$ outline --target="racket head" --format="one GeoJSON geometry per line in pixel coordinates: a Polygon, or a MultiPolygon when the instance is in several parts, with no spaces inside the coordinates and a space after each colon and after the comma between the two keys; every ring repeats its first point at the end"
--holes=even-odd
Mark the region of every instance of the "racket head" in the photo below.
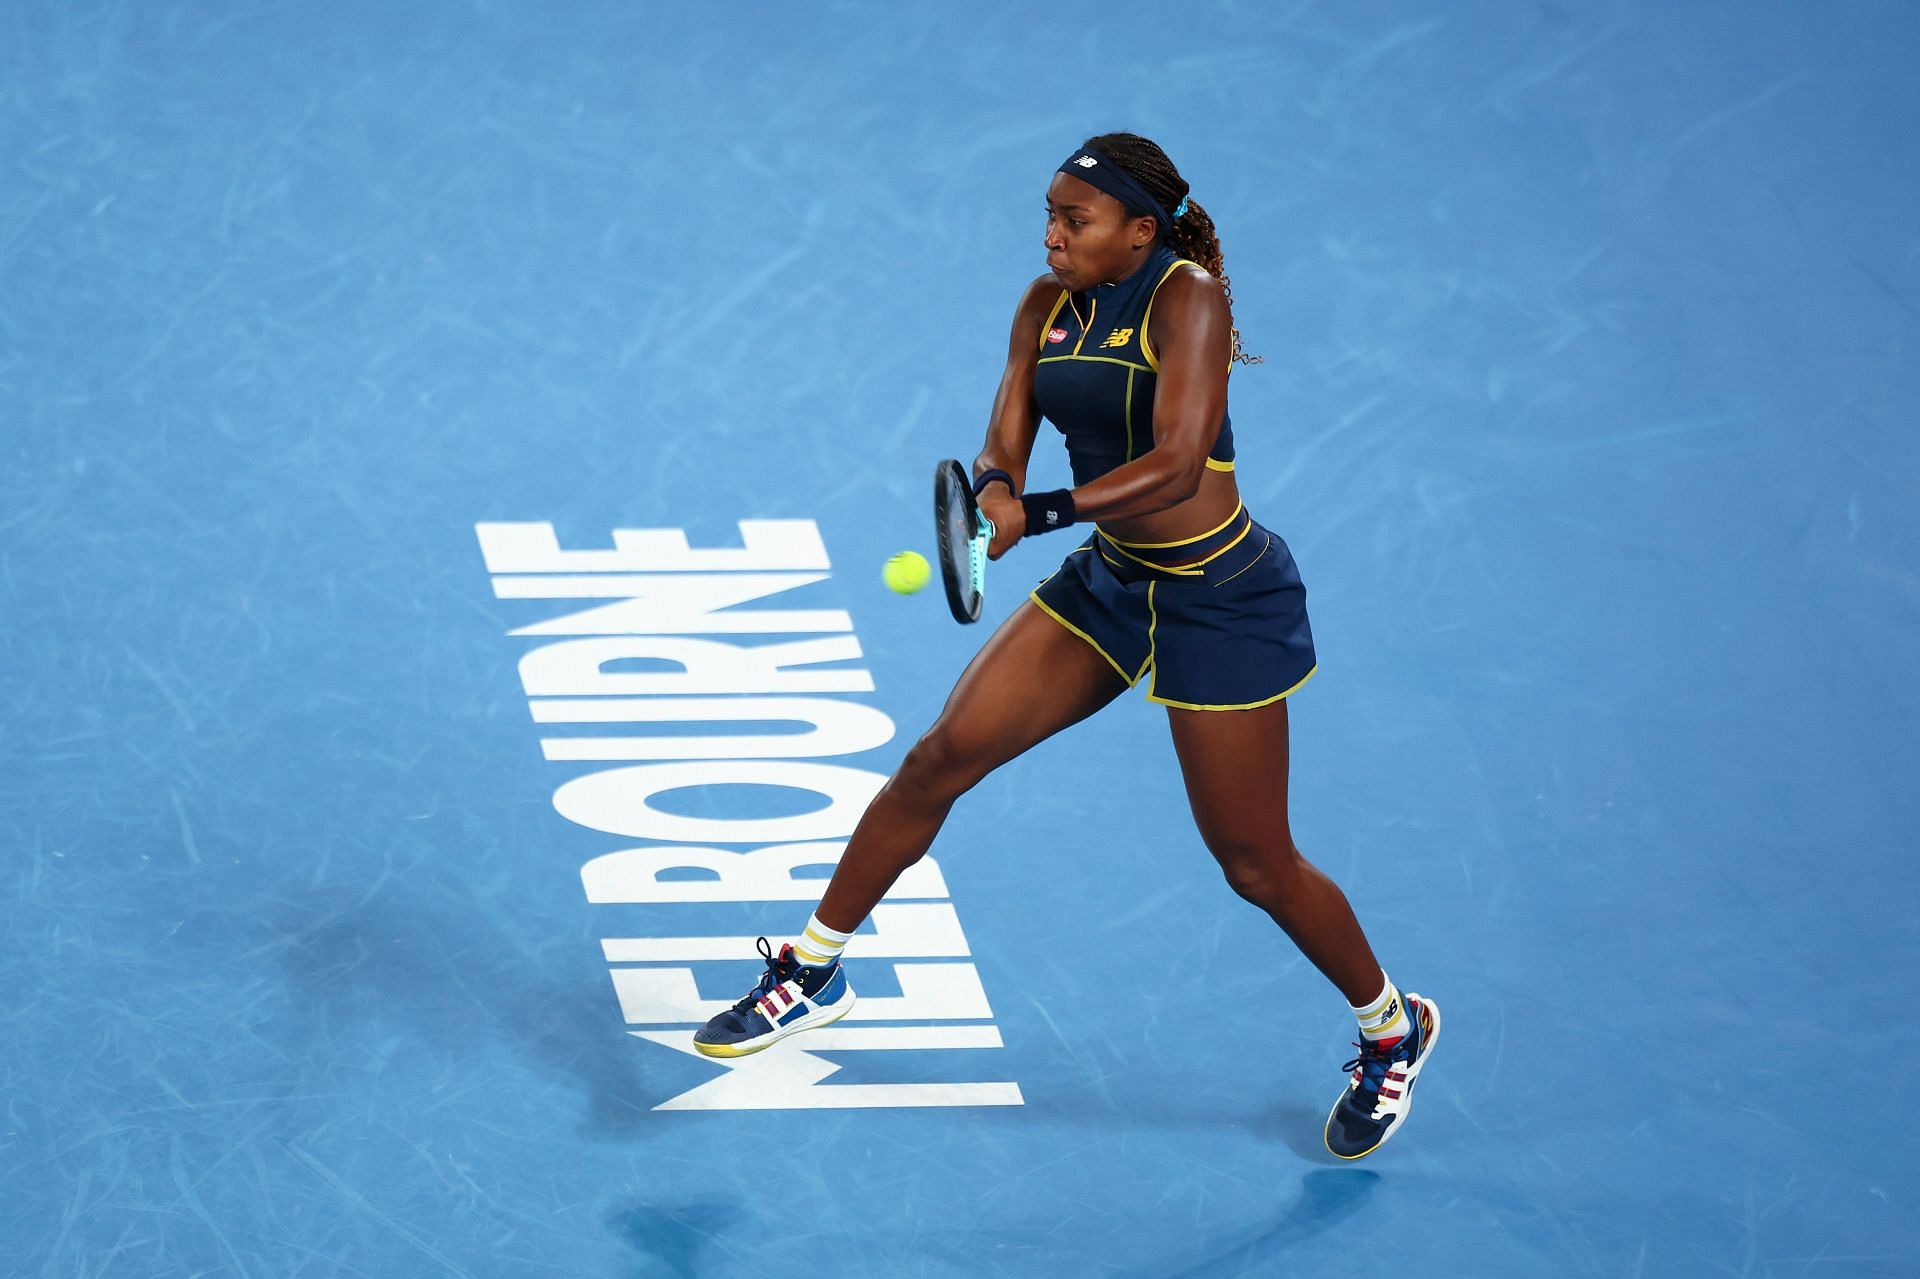
{"type": "Polygon", "coordinates": [[[968,473],[958,460],[946,459],[937,464],[934,480],[934,508],[937,549],[947,600],[955,621],[965,624],[979,620],[984,600],[984,545],[979,544],[982,522],[968,473]]]}

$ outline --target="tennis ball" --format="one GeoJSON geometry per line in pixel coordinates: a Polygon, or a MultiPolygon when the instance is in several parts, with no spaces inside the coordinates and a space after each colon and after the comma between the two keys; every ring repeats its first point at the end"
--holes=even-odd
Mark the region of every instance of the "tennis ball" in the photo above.
{"type": "Polygon", "coordinates": [[[911,594],[920,590],[929,582],[931,574],[929,562],[919,553],[911,551],[903,551],[893,555],[887,560],[883,570],[883,580],[889,589],[900,594],[911,594]]]}

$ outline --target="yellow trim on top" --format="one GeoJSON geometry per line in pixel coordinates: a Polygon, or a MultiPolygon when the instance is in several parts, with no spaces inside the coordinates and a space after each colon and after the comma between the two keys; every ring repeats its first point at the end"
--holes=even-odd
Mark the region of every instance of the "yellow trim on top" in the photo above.
{"type": "Polygon", "coordinates": [[[1068,290],[1062,289],[1059,297],[1040,328],[1040,333],[1038,349],[1044,350],[1048,344],[1047,336],[1059,311],[1067,302],[1069,295],[1068,290]]]}
{"type": "Polygon", "coordinates": [[[1219,533],[1231,525],[1244,510],[1244,502],[1236,504],[1234,512],[1218,526],[1202,534],[1173,542],[1149,544],[1125,542],[1106,533],[1104,529],[1100,529],[1101,535],[1118,546],[1129,547],[1136,549],[1168,549],[1192,544],[1206,539],[1219,533]]]}
{"type": "Polygon", "coordinates": [[[1094,638],[1062,616],[1043,601],[1038,594],[1038,587],[1029,594],[1030,600],[1044,613],[1073,634],[1090,645],[1103,657],[1130,688],[1137,682],[1137,676],[1130,678],[1120,665],[1094,638]]]}
{"type": "Polygon", "coordinates": [[[1126,445],[1124,460],[1130,462],[1133,458],[1133,434],[1131,404],[1136,370],[1130,367],[1127,376],[1124,399],[1124,420],[1126,435],[1126,445]]]}
{"type": "MultiPolygon", "coordinates": [[[[1072,354],[1077,358],[1080,354],[1081,348],[1090,331],[1092,324],[1097,316],[1097,298],[1090,298],[1090,307],[1088,315],[1085,320],[1081,322],[1082,332],[1077,340],[1072,354]]],[[[1075,306],[1074,311],[1076,319],[1080,319],[1075,306]]]]}
{"type": "Polygon", "coordinates": [[[1112,357],[1090,356],[1070,354],[1066,355],[1040,357],[1037,363],[1072,361],[1085,362],[1101,362],[1117,364],[1138,371],[1150,371],[1147,366],[1112,357]]]}
{"type": "Polygon", "coordinates": [[[1206,469],[1224,472],[1233,472],[1235,468],[1235,462],[1231,460],[1223,461],[1208,457],[1205,462],[1206,469]]]}
{"type": "Polygon", "coordinates": [[[1179,266],[1189,264],[1199,266],[1197,262],[1182,258],[1171,264],[1156,283],[1143,316],[1140,326],[1140,344],[1143,355],[1152,371],[1158,372],[1159,366],[1148,339],[1152,306],[1157,296],[1158,290],[1179,266]]]}
{"type": "Polygon", "coordinates": [[[1174,708],[1195,711],[1221,711],[1257,709],[1285,699],[1295,692],[1316,674],[1317,663],[1308,673],[1287,690],[1260,701],[1243,704],[1194,704],[1175,701],[1157,696],[1151,687],[1148,692],[1148,700],[1174,708]]]}

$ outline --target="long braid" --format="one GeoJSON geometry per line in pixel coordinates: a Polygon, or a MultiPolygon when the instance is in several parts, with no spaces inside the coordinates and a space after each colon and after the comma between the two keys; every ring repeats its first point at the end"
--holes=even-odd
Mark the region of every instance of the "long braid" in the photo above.
{"type": "MultiPolygon", "coordinates": [[[[1132,175],[1170,213],[1185,199],[1188,209],[1164,230],[1177,253],[1198,263],[1221,282],[1232,319],[1232,285],[1224,269],[1223,258],[1215,224],[1202,205],[1188,198],[1190,188],[1164,151],[1153,141],[1135,134],[1120,132],[1089,138],[1084,145],[1102,152],[1132,175]]],[[[1263,358],[1245,353],[1237,325],[1232,330],[1232,360],[1245,364],[1261,363],[1263,358]]],[[[1150,210],[1127,209],[1133,216],[1154,216],[1150,210]]]]}

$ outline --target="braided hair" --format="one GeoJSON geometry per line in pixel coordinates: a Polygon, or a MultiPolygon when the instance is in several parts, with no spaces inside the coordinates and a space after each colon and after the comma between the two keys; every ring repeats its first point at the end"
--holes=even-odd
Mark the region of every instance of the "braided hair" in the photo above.
{"type": "MultiPolygon", "coordinates": [[[[1202,206],[1188,197],[1189,187],[1165,152],[1155,142],[1133,133],[1119,132],[1088,138],[1083,147],[1101,152],[1126,171],[1170,212],[1186,199],[1187,211],[1162,230],[1179,254],[1199,264],[1221,282],[1232,318],[1232,295],[1214,222],[1202,206]]],[[[1236,326],[1232,330],[1232,360],[1245,364],[1261,363],[1263,358],[1246,353],[1236,326]]],[[[1127,207],[1131,217],[1156,216],[1152,211],[1127,207]]]]}

